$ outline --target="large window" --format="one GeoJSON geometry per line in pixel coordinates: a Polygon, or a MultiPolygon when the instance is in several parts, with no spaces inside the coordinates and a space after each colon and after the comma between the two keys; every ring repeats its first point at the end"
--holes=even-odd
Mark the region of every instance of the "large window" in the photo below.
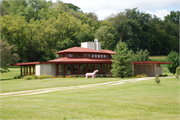
{"type": "Polygon", "coordinates": [[[66,74],[71,74],[72,73],[71,64],[66,64],[66,74]]]}
{"type": "Polygon", "coordinates": [[[31,75],[35,75],[35,65],[31,65],[29,66],[21,66],[21,74],[22,76],[31,75]]]}
{"type": "Polygon", "coordinates": [[[108,68],[108,74],[111,74],[110,69],[111,71],[111,64],[107,64],[108,68]]]}
{"type": "Polygon", "coordinates": [[[76,54],[76,57],[81,57],[81,54],[76,54]]]}
{"type": "Polygon", "coordinates": [[[63,74],[64,72],[64,64],[59,64],[58,67],[58,74],[63,74]]]}
{"type": "Polygon", "coordinates": [[[100,71],[96,74],[101,74],[101,64],[95,64],[95,70],[96,70],[100,71]]]}
{"type": "Polygon", "coordinates": [[[74,57],[74,54],[69,54],[69,57],[74,57]]]}
{"type": "Polygon", "coordinates": [[[88,72],[94,72],[94,64],[88,64],[88,72]]]}
{"type": "Polygon", "coordinates": [[[86,74],[86,64],[80,64],[80,74],[86,74]]]}
{"type": "Polygon", "coordinates": [[[79,74],[79,64],[73,64],[73,74],[79,74]]]}
{"type": "Polygon", "coordinates": [[[107,72],[107,65],[106,64],[102,64],[102,74],[106,74],[107,72]]]}

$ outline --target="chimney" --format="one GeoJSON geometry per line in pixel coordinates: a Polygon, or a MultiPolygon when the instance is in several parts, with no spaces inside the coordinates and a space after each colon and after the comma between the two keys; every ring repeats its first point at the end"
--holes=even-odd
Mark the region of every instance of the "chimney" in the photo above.
{"type": "Polygon", "coordinates": [[[102,43],[98,42],[98,39],[94,39],[94,42],[85,42],[81,43],[81,47],[84,48],[88,48],[96,50],[101,51],[101,44],[102,43]]]}

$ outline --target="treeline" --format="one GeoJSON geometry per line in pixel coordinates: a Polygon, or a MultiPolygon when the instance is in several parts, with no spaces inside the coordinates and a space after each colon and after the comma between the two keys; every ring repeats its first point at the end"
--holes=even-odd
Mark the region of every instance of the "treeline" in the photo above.
{"type": "Polygon", "coordinates": [[[74,5],[70,3],[64,3],[60,1],[53,3],[51,1],[41,0],[26,0],[14,1],[4,0],[1,4],[1,40],[6,41],[11,45],[15,45],[17,49],[17,52],[20,58],[19,62],[40,61],[45,61],[57,58],[55,52],[72,47],[76,46],[80,46],[80,42],[92,41],[96,38],[100,41],[102,45],[102,49],[114,50],[117,43],[119,42],[120,38],[128,44],[129,49],[136,51],[140,49],[147,49],[150,53],[150,55],[168,55],[171,50],[178,52],[179,46],[179,11],[171,11],[170,15],[166,16],[163,21],[156,16],[152,16],[147,13],[141,12],[136,8],[132,9],[128,9],[115,15],[113,14],[108,17],[104,20],[100,21],[98,20],[98,16],[92,12],[88,13],[84,13],[79,7],[74,5]]]}

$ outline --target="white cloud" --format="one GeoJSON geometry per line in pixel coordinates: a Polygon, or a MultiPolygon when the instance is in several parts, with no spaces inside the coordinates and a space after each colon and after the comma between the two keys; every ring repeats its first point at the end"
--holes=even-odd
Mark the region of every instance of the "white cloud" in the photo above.
{"type": "MultiPolygon", "coordinates": [[[[60,0],[63,1],[65,3],[71,3],[79,7],[80,7],[83,12],[95,12],[98,16],[100,20],[104,19],[105,18],[113,13],[114,14],[121,12],[122,12],[126,9],[132,9],[136,7],[141,11],[144,12],[149,13],[153,15],[155,15],[162,19],[168,14],[173,10],[179,10],[179,0],[60,0]]],[[[58,0],[52,0],[54,2],[58,0]]]]}

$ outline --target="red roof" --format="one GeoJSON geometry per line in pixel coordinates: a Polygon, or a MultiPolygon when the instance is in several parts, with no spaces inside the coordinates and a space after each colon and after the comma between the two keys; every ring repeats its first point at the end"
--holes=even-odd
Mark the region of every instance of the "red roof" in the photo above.
{"type": "Polygon", "coordinates": [[[48,63],[111,63],[111,59],[109,59],[103,58],[105,59],[101,58],[94,59],[92,58],[72,58],[62,57],[64,58],[60,58],[53,60],[48,61],[48,63]]]}
{"type": "Polygon", "coordinates": [[[75,47],[71,47],[73,48],[66,49],[55,53],[62,53],[67,52],[65,53],[69,52],[68,53],[74,52],[78,52],[81,53],[79,52],[83,53],[81,52],[90,53],[102,53],[111,54],[115,54],[115,52],[108,50],[102,50],[100,51],[88,48],[75,47]]]}
{"type": "Polygon", "coordinates": [[[172,64],[172,62],[163,62],[151,61],[136,61],[135,62],[131,62],[131,63],[135,63],[139,64],[137,63],[142,64],[140,63],[144,64],[149,63],[162,64],[172,64]]]}

